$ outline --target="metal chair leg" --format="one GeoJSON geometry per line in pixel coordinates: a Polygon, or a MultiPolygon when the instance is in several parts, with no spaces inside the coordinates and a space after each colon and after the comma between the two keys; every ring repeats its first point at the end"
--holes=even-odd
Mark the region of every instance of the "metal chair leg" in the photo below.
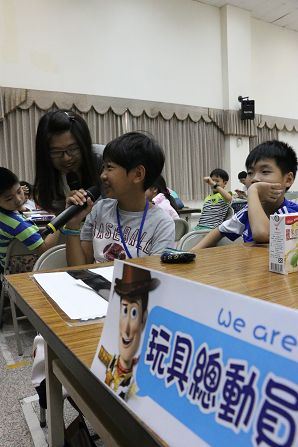
{"type": "Polygon", "coordinates": [[[3,312],[4,308],[5,292],[5,287],[3,283],[2,284],[0,299],[0,327],[2,327],[3,321],[3,312]]]}
{"type": "Polygon", "coordinates": [[[10,302],[12,317],[14,330],[17,344],[18,354],[20,356],[22,356],[23,352],[23,350],[19,333],[18,323],[16,313],[16,307],[14,302],[12,298],[10,296],[10,302]]]}
{"type": "Polygon", "coordinates": [[[42,428],[46,427],[46,410],[40,406],[40,427],[42,428]]]}

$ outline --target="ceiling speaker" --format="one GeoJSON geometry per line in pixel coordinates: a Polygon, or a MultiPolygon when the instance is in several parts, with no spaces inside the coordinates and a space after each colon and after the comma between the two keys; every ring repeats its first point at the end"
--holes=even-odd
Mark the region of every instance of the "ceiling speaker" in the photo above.
{"type": "Polygon", "coordinates": [[[243,99],[241,103],[241,120],[249,120],[247,119],[253,120],[255,117],[255,101],[253,100],[245,100],[243,99]]]}

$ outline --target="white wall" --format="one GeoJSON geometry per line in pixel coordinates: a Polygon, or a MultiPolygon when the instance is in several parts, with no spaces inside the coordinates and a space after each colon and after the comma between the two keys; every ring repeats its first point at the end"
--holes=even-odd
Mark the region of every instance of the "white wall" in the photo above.
{"type": "MultiPolygon", "coordinates": [[[[95,94],[100,95],[144,99],[219,108],[223,108],[221,41],[221,18],[219,9],[190,0],[21,0],[0,0],[0,84],[5,86],[95,94]]],[[[236,90],[225,103],[231,107],[239,108],[237,101],[238,94],[247,95],[256,100],[256,113],[294,118],[298,118],[298,91],[297,87],[298,71],[298,33],[254,19],[250,19],[247,11],[231,7],[228,25],[232,23],[227,33],[233,50],[243,57],[238,62],[239,77],[234,78],[238,68],[231,66],[227,69],[232,72],[229,88],[236,90]],[[245,79],[246,90],[242,92],[238,84],[245,79]],[[237,21],[242,25],[237,28],[237,21]],[[233,104],[231,96],[235,97],[233,104]]]]}
{"type": "MultiPolygon", "coordinates": [[[[281,131],[280,133],[279,131],[279,140],[282,141],[286,142],[292,146],[295,150],[298,158],[298,133],[294,132],[281,131]]],[[[291,191],[298,191],[298,174],[297,172],[296,178],[291,188],[291,191]]]]}
{"type": "MultiPolygon", "coordinates": [[[[219,108],[223,108],[221,44],[221,20],[220,9],[189,0],[0,0],[0,84],[5,86],[95,94],[109,96],[144,99],[219,108]]],[[[229,88],[237,88],[227,101],[231,107],[239,108],[236,96],[246,94],[255,99],[257,113],[294,118],[298,118],[298,90],[297,86],[298,72],[298,33],[254,19],[249,20],[249,14],[241,9],[229,7],[228,35],[233,37],[234,47],[242,57],[238,62],[239,73],[236,79],[237,67],[228,67],[233,72],[229,88]],[[244,78],[247,86],[251,85],[251,91],[239,91],[244,78]],[[242,26],[237,30],[237,21],[242,26]],[[233,105],[231,96],[235,97],[233,105]]]]}
{"type": "Polygon", "coordinates": [[[239,109],[240,105],[238,101],[238,96],[247,96],[251,90],[251,71],[247,68],[251,66],[251,17],[249,12],[245,10],[228,5],[220,9],[221,13],[222,41],[223,81],[223,87],[224,109],[239,109]]]}
{"type": "Polygon", "coordinates": [[[222,108],[221,73],[220,18],[219,9],[189,0],[15,0],[0,0],[0,42],[1,47],[0,60],[0,85],[5,86],[84,93],[108,96],[133,98],[210,107],[222,108]]]}
{"type": "MultiPolygon", "coordinates": [[[[298,119],[298,33],[252,19],[247,11],[227,6],[225,11],[190,0],[0,0],[0,85],[5,86],[92,94],[108,96],[133,98],[218,108],[239,108],[238,95],[248,95],[256,101],[256,113],[288,117],[298,119]],[[223,20],[225,16],[228,29],[224,29],[223,20]],[[228,80],[222,78],[230,75],[228,80]]],[[[241,145],[237,146],[237,140],[228,137],[230,164],[227,168],[231,177],[232,189],[237,185],[237,173],[244,169],[244,163],[247,152],[247,142],[244,138],[241,145]]],[[[288,135],[298,153],[298,139],[296,133],[294,137],[288,135]]],[[[294,186],[298,191],[298,179],[294,186]]]]}
{"type": "Polygon", "coordinates": [[[256,113],[298,119],[298,90],[297,86],[298,76],[298,32],[292,31],[257,20],[252,20],[252,91],[249,95],[256,100],[256,113]]]}

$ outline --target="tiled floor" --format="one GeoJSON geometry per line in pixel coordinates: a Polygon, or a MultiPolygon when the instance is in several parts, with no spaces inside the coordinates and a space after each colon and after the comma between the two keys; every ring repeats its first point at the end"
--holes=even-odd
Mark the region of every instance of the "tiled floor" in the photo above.
{"type": "MultiPolygon", "coordinates": [[[[20,321],[22,343],[24,350],[24,354],[20,357],[17,353],[17,349],[11,320],[3,323],[3,327],[0,331],[0,387],[1,391],[0,406],[0,447],[45,447],[48,445],[47,440],[47,428],[41,429],[39,423],[39,407],[37,394],[31,383],[32,351],[33,340],[36,333],[28,321],[20,321]]],[[[66,427],[77,415],[76,411],[66,399],[64,409],[64,417],[66,427]]],[[[96,440],[96,446],[103,446],[100,440],[96,440]]],[[[7,320],[9,318],[8,311],[5,315],[7,320]]],[[[92,429],[89,425],[90,432],[92,433],[92,429]]]]}

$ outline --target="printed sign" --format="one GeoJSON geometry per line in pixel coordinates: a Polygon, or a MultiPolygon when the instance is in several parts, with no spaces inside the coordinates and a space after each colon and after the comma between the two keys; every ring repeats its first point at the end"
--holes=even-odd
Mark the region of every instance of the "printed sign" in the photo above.
{"type": "Polygon", "coordinates": [[[149,426],[170,446],[252,446],[289,447],[298,445],[298,311],[271,303],[218,289],[198,283],[115,260],[114,276],[105,326],[92,366],[92,371],[149,426]]]}

